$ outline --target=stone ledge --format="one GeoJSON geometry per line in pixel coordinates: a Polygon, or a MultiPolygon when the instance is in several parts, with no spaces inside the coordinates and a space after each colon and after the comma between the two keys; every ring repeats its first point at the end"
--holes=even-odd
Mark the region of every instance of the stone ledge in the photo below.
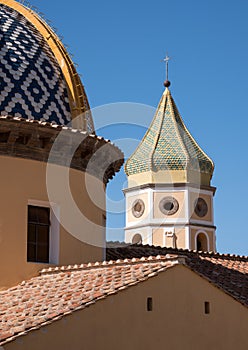
{"type": "Polygon", "coordinates": [[[120,169],[124,161],[124,155],[122,151],[108,140],[93,134],[88,134],[83,131],[45,122],[30,120],[7,116],[0,116],[0,155],[29,159],[45,162],[49,162],[59,165],[82,171],[86,171],[103,181],[106,184],[120,169]]]}

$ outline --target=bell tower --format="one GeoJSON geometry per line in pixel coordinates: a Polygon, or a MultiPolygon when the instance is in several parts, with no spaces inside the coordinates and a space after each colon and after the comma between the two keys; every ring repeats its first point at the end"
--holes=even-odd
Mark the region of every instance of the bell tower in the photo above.
{"type": "Polygon", "coordinates": [[[146,133],[137,148],[125,164],[125,169],[128,179],[128,186],[124,191],[126,199],[126,214],[125,243],[139,243],[169,247],[189,249],[203,251],[216,251],[216,242],[213,209],[213,197],[216,189],[210,185],[214,169],[214,165],[212,161],[203,151],[188,131],[180,115],[169,89],[170,83],[167,79],[164,84],[165,88],[153,119],[146,133]]]}

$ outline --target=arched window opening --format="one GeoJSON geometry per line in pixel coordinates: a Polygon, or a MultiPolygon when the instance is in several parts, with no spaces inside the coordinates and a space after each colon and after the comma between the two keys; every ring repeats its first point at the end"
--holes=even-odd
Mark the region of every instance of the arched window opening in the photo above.
{"type": "Polygon", "coordinates": [[[132,239],[132,244],[142,244],[142,236],[139,234],[135,234],[132,239]]]}
{"type": "Polygon", "coordinates": [[[199,233],[197,236],[197,251],[208,251],[208,244],[206,235],[203,233],[199,233]]]}

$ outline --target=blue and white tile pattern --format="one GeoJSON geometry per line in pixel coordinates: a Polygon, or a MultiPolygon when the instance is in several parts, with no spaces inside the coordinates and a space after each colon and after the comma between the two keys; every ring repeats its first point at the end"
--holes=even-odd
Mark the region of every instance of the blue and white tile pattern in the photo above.
{"type": "Polygon", "coordinates": [[[7,115],[51,122],[64,125],[71,121],[71,116],[67,88],[63,74],[53,53],[43,37],[35,27],[21,14],[5,5],[0,4],[0,115],[7,115]]]}

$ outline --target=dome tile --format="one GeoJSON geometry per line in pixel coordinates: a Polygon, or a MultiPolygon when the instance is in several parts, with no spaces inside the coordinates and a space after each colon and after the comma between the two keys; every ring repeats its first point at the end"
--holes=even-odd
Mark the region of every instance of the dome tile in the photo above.
{"type": "Polygon", "coordinates": [[[168,88],[167,87],[161,99],[154,117],[144,137],[132,155],[127,161],[125,167],[125,171],[128,176],[131,175],[150,171],[154,172],[166,170],[191,170],[212,175],[214,167],[212,160],[206,155],[193,138],[187,129],[180,115],[168,88]]]}
{"type": "Polygon", "coordinates": [[[60,67],[50,48],[44,38],[34,26],[22,15],[13,9],[3,4],[0,4],[0,60],[1,64],[0,73],[1,78],[0,89],[0,114],[3,115],[7,114],[15,116],[20,116],[27,119],[32,119],[53,122],[63,125],[71,121],[71,115],[67,87],[66,82],[60,67]]]}

